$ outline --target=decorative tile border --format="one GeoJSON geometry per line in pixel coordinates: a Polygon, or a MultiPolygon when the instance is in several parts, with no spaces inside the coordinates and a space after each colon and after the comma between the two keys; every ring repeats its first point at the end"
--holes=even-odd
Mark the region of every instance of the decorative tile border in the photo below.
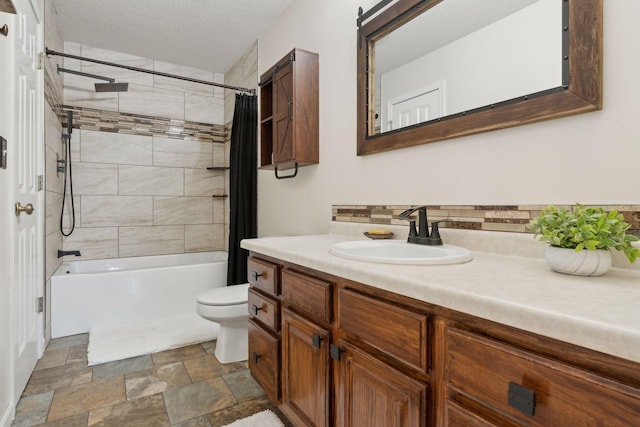
{"type": "MultiPolygon", "coordinates": [[[[74,128],[89,130],[150,136],[159,136],[178,139],[224,144],[227,139],[228,131],[224,125],[220,125],[179,120],[160,117],[126,113],[82,107],[63,105],[62,110],[73,110],[74,128]]],[[[66,117],[63,113],[61,121],[66,128],[66,117]]]]}
{"type": "MultiPolygon", "coordinates": [[[[447,219],[451,221],[441,224],[442,228],[449,228],[488,231],[499,231],[525,233],[531,233],[525,226],[548,205],[481,205],[477,206],[469,205],[429,205],[427,209],[429,221],[443,220],[447,219]]],[[[388,225],[404,225],[408,222],[397,218],[399,214],[412,206],[406,205],[333,205],[332,210],[332,221],[364,223],[388,225]]],[[[588,205],[602,207],[606,210],[618,210],[631,226],[629,233],[640,236],[640,205],[588,205]]],[[[570,205],[555,205],[559,207],[564,206],[569,209],[570,205]]]]}

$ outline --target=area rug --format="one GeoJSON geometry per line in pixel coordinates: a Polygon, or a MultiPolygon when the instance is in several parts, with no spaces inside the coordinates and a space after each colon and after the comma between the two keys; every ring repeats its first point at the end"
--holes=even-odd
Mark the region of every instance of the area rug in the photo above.
{"type": "Polygon", "coordinates": [[[284,427],[284,425],[280,419],[270,410],[264,410],[264,411],[257,413],[245,418],[236,421],[223,427],[284,427]]]}
{"type": "Polygon", "coordinates": [[[207,320],[194,313],[145,321],[133,322],[105,327],[100,327],[92,329],[89,334],[88,355],[88,365],[94,365],[162,351],[216,339],[219,329],[219,324],[207,320]]]}

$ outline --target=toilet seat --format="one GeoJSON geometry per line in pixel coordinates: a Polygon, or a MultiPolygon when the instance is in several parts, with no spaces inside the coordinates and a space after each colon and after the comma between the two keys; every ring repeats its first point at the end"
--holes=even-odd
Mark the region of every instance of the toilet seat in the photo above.
{"type": "Polygon", "coordinates": [[[248,290],[249,284],[247,284],[224,286],[208,290],[198,295],[197,300],[198,304],[210,306],[225,306],[242,304],[246,304],[248,301],[248,290]]]}

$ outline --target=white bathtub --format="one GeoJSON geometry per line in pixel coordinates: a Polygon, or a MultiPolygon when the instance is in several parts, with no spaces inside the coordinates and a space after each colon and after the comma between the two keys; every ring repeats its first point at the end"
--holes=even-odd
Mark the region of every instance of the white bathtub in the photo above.
{"type": "Polygon", "coordinates": [[[218,251],[198,253],[65,262],[56,271],[51,279],[51,326],[52,338],[88,332],[91,328],[125,322],[151,319],[196,312],[196,296],[205,290],[226,285],[227,263],[227,252],[218,251]]]}

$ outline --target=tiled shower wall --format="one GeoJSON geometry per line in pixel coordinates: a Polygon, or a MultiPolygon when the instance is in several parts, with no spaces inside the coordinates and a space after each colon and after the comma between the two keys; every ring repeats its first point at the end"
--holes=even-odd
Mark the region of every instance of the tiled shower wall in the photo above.
{"type": "MultiPolygon", "coordinates": [[[[63,111],[73,110],[74,120],[71,147],[75,216],[75,231],[63,242],[64,250],[80,250],[84,259],[110,258],[217,250],[225,248],[225,199],[226,191],[224,170],[206,170],[212,166],[225,165],[224,91],[220,88],[75,60],[64,58],[64,68],[115,78],[118,82],[129,82],[129,92],[111,93],[96,93],[93,85],[97,80],[65,73],[63,111]]],[[[83,45],[65,42],[65,53],[210,81],[224,82],[223,75],[83,45]]],[[[65,232],[70,229],[69,199],[65,217],[65,232]]]]}

